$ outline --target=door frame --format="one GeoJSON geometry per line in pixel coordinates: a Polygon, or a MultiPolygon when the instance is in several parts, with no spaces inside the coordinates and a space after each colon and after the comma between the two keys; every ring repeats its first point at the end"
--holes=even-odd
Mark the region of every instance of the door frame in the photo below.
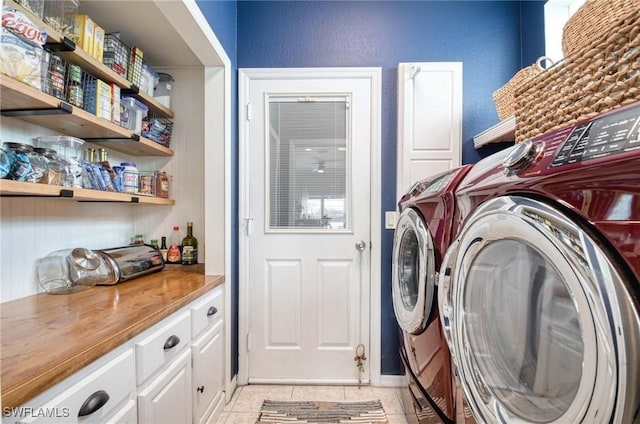
{"type": "Polygon", "coordinates": [[[370,371],[370,385],[380,386],[381,332],[381,164],[381,67],[355,67],[353,68],[242,68],[238,70],[238,99],[239,161],[238,250],[239,259],[238,274],[239,291],[238,332],[238,385],[248,385],[249,363],[248,347],[249,311],[248,281],[249,269],[249,245],[246,231],[248,223],[245,219],[249,216],[248,200],[249,174],[249,152],[246,146],[249,135],[249,121],[251,112],[249,107],[250,83],[255,80],[294,79],[369,79],[371,91],[371,159],[370,178],[371,196],[370,213],[371,243],[369,300],[370,304],[370,341],[368,363],[370,371]]]}

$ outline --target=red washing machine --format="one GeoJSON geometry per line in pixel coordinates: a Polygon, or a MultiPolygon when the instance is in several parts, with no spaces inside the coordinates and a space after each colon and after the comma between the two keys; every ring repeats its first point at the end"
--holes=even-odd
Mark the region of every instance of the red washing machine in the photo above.
{"type": "Polygon", "coordinates": [[[466,398],[478,421],[490,423],[627,423],[640,423],[640,102],[530,140],[478,162],[460,184],[456,193],[462,227],[445,255],[439,278],[438,294],[441,320],[466,398]]]}
{"type": "MultiPolygon", "coordinates": [[[[419,181],[402,198],[399,203],[400,214],[394,235],[392,288],[394,311],[402,333],[401,352],[408,384],[402,395],[408,423],[456,423],[456,410],[461,411],[462,407],[456,409],[456,400],[461,401],[460,397],[456,396],[456,385],[453,378],[449,351],[438,316],[436,282],[443,255],[455,234],[454,217],[457,212],[454,194],[455,189],[472,166],[468,165],[419,181]]],[[[473,422],[470,411],[466,416],[473,422]]]]}

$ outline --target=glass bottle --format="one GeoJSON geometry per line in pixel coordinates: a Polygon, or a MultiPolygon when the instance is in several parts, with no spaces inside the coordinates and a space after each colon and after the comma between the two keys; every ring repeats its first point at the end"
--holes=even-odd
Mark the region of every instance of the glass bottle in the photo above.
{"type": "Polygon", "coordinates": [[[166,245],[167,238],[166,236],[162,236],[161,238],[161,242],[160,251],[162,257],[165,262],[167,261],[167,243],[166,245]]]}
{"type": "Polygon", "coordinates": [[[110,164],[108,160],[108,154],[107,149],[101,148],[98,150],[99,158],[98,163],[100,167],[103,178],[105,181],[106,189],[109,191],[118,191],[115,186],[114,181],[116,177],[115,173],[110,164]]]}
{"type": "Polygon", "coordinates": [[[167,252],[167,263],[174,264],[181,264],[181,258],[180,243],[181,239],[178,226],[174,226],[171,237],[171,244],[167,252]]]}
{"type": "Polygon", "coordinates": [[[198,263],[197,252],[198,241],[193,235],[193,222],[187,222],[187,234],[182,240],[182,264],[187,265],[196,264],[198,263]]]}

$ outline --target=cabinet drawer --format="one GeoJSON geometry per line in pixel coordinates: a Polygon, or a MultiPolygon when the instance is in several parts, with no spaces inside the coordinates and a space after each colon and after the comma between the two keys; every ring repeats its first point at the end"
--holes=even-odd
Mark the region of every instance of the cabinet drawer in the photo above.
{"type": "Polygon", "coordinates": [[[120,408],[105,424],[137,424],[137,405],[135,399],[130,399],[127,403],[120,408]]]}
{"type": "Polygon", "coordinates": [[[184,311],[174,318],[162,323],[159,327],[135,346],[136,354],[136,370],[137,384],[140,385],[164,364],[172,360],[184,347],[189,346],[191,337],[190,328],[190,316],[189,311],[184,311]]]}
{"type": "Polygon", "coordinates": [[[135,388],[134,374],[135,370],[135,363],[132,348],[124,352],[103,366],[94,371],[44,405],[36,408],[25,408],[23,416],[18,421],[22,423],[46,424],[95,423],[104,422],[106,418],[113,414],[118,406],[122,407],[126,400],[133,392],[135,388]]]}
{"type": "Polygon", "coordinates": [[[223,317],[223,309],[224,299],[222,287],[218,287],[212,291],[212,293],[207,295],[201,300],[196,302],[191,309],[192,333],[192,337],[196,337],[207,328],[215,323],[223,317]]]}

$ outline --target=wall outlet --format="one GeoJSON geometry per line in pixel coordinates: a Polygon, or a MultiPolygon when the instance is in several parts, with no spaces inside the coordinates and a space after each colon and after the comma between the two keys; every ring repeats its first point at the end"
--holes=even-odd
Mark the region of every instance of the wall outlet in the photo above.
{"type": "Polygon", "coordinates": [[[397,216],[397,212],[395,211],[385,211],[385,228],[388,229],[394,229],[396,228],[397,216]]]}

